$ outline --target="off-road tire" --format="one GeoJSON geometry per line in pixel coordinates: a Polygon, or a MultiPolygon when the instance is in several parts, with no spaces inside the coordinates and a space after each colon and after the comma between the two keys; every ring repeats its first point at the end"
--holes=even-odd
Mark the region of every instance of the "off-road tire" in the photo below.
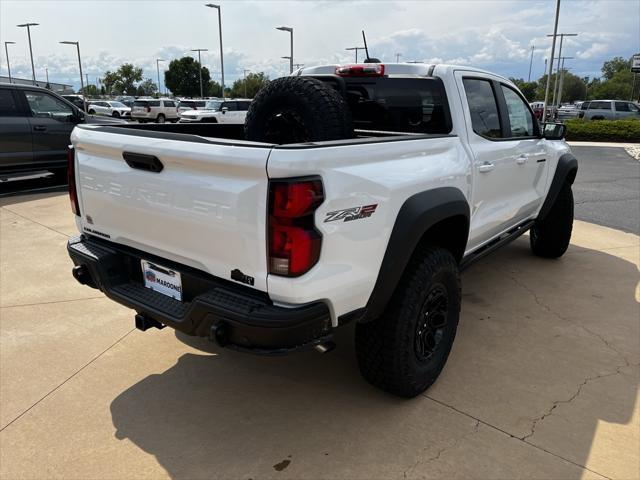
{"type": "Polygon", "coordinates": [[[361,374],[368,382],[381,389],[399,396],[411,398],[420,394],[433,384],[444,367],[454,340],[460,313],[461,295],[459,269],[456,260],[448,250],[433,245],[420,248],[413,256],[384,313],[377,319],[368,323],[356,324],[356,354],[361,374]],[[424,314],[429,312],[428,306],[434,292],[446,292],[446,311],[442,316],[446,320],[431,357],[420,356],[418,345],[420,328],[430,317],[424,314]]]}
{"type": "Polygon", "coordinates": [[[544,219],[536,220],[530,231],[530,244],[532,252],[537,256],[548,258],[557,258],[563,255],[566,251],[569,245],[571,237],[574,214],[574,200],[570,183],[565,182],[558,194],[553,205],[544,219]]]}
{"type": "Polygon", "coordinates": [[[248,109],[245,122],[245,136],[246,140],[279,144],[346,139],[354,136],[350,111],[342,96],[330,86],[323,82],[309,77],[283,77],[270,82],[258,93],[248,109]]]}
{"type": "Polygon", "coordinates": [[[166,119],[164,114],[158,114],[157,118],[156,119],[156,123],[160,123],[161,124],[165,123],[165,121],[166,119]]]}

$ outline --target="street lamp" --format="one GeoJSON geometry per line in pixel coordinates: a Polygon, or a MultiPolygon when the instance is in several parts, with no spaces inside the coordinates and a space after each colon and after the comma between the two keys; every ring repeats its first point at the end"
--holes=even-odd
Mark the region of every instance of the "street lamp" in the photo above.
{"type": "MultiPolygon", "coordinates": [[[[557,59],[558,59],[557,67],[556,71],[557,71],[555,80],[554,85],[553,95],[552,106],[556,106],[556,100],[558,83],[558,79],[562,54],[563,39],[567,36],[578,36],[578,34],[572,34],[574,33],[568,34],[564,33],[558,34],[555,31],[554,35],[547,35],[547,37],[554,37],[555,42],[555,37],[560,36],[560,45],[557,59]]],[[[552,71],[552,67],[554,58],[552,55],[550,72],[552,71]]]]}
{"type": "Polygon", "coordinates": [[[358,51],[362,50],[366,50],[365,49],[364,47],[349,47],[344,50],[351,51],[355,51],[355,63],[358,63],[358,51]]]}
{"type": "Polygon", "coordinates": [[[30,27],[33,26],[37,26],[40,24],[36,23],[27,23],[23,24],[16,25],[19,27],[27,27],[29,46],[31,63],[32,69],[32,73],[33,85],[36,85],[35,71],[33,57],[31,40],[30,33],[30,27]]]}
{"type": "Polygon", "coordinates": [[[7,62],[8,75],[9,79],[9,83],[12,83],[11,73],[10,66],[8,51],[8,49],[7,45],[10,44],[15,44],[15,42],[10,41],[6,41],[4,42],[5,46],[5,50],[7,62]]]}
{"type": "Polygon", "coordinates": [[[84,100],[85,93],[84,84],[84,77],[83,77],[81,61],[79,46],[79,42],[67,41],[61,41],[58,43],[62,44],[75,45],[77,49],[78,60],[79,66],[81,84],[81,88],[83,100],[84,100]]]}
{"type": "Polygon", "coordinates": [[[221,66],[221,77],[222,97],[224,100],[225,96],[225,86],[224,73],[223,50],[222,36],[221,17],[221,9],[219,5],[213,4],[205,4],[206,7],[217,9],[218,13],[219,33],[220,54],[221,66]]]}
{"type": "Polygon", "coordinates": [[[548,100],[551,76],[553,68],[553,60],[555,52],[557,30],[558,26],[560,7],[560,0],[556,0],[556,10],[555,15],[554,30],[552,42],[551,57],[549,64],[549,70],[548,70],[543,108],[543,121],[546,121],[548,100]]]}
{"type": "Polygon", "coordinates": [[[208,49],[194,49],[190,50],[193,52],[197,51],[198,53],[199,70],[200,88],[200,98],[204,98],[203,92],[202,73],[201,52],[204,51],[208,51],[208,49]]]}
{"type": "Polygon", "coordinates": [[[280,27],[276,27],[276,29],[282,31],[286,31],[290,33],[290,56],[288,57],[281,57],[284,58],[289,58],[290,62],[290,73],[293,73],[293,28],[289,27],[282,26],[280,27]]]}
{"type": "Polygon", "coordinates": [[[158,88],[158,94],[161,94],[160,78],[159,71],[159,62],[162,61],[164,62],[166,60],[162,59],[156,59],[157,69],[158,88]]]}

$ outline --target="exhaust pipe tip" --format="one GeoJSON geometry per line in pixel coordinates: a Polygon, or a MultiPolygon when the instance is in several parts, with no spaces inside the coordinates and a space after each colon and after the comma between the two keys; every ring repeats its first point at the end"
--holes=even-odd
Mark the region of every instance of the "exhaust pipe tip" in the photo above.
{"type": "Polygon", "coordinates": [[[335,349],[336,345],[333,341],[327,341],[315,345],[314,348],[316,351],[322,354],[327,353],[335,349]]]}

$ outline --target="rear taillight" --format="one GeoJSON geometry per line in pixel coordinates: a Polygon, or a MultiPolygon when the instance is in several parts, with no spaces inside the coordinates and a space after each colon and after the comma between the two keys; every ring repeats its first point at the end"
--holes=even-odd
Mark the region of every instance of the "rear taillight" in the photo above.
{"type": "Polygon", "coordinates": [[[342,77],[380,77],[384,76],[385,68],[385,64],[356,64],[336,67],[335,74],[342,77]]]}
{"type": "Polygon", "coordinates": [[[322,235],[315,227],[314,220],[314,212],[324,200],[323,186],[321,179],[288,179],[269,181],[269,208],[268,233],[269,273],[282,276],[293,277],[299,276],[309,271],[318,261],[321,247],[322,235]]]}
{"type": "Polygon", "coordinates": [[[80,211],[78,199],[77,192],[75,177],[75,149],[71,146],[69,146],[68,151],[67,176],[68,174],[68,189],[71,206],[71,210],[75,215],[80,216],[80,211]]]}
{"type": "Polygon", "coordinates": [[[148,105],[146,108],[146,112],[149,113],[151,112],[151,109],[148,105]]]}

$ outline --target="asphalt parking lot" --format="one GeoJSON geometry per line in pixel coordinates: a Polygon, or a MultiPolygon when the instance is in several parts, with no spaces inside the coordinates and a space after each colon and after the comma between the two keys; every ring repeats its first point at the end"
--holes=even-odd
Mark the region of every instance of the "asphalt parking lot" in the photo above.
{"type": "Polygon", "coordinates": [[[254,357],[220,349],[207,341],[178,335],[170,329],[141,332],[133,329],[133,313],[72,280],[65,244],[68,236],[77,233],[65,193],[56,191],[0,198],[0,478],[34,478],[97,479],[114,478],[368,478],[637,478],[640,471],[640,403],[638,396],[640,353],[639,265],[640,240],[636,234],[640,215],[633,203],[632,182],[607,180],[607,175],[629,179],[640,167],[618,149],[573,150],[582,161],[576,185],[576,218],[573,239],[568,253],[556,262],[531,256],[526,235],[463,273],[463,305],[458,335],[449,361],[440,379],[424,396],[405,401],[382,393],[361,380],[352,350],[352,329],[338,331],[336,350],[324,356],[311,351],[281,358],[254,357]],[[613,183],[610,203],[597,195],[613,183]],[[601,215],[600,206],[621,202],[601,215]],[[601,170],[597,160],[608,162],[601,170]]]}

